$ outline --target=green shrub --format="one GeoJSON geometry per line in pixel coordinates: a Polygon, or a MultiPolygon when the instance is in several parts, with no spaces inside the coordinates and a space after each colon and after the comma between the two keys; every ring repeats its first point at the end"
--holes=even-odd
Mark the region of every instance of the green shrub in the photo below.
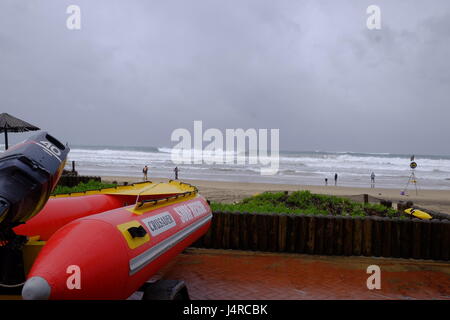
{"type": "Polygon", "coordinates": [[[241,202],[233,204],[212,203],[211,207],[213,211],[230,212],[270,213],[306,214],[321,215],[363,216],[374,215],[394,217],[398,214],[394,209],[378,204],[365,204],[357,202],[344,198],[334,196],[314,194],[308,191],[296,191],[288,195],[283,192],[265,192],[252,197],[245,198],[241,202]]]}
{"type": "Polygon", "coordinates": [[[78,185],[73,187],[61,186],[57,186],[51,195],[65,194],[95,190],[97,190],[107,188],[115,187],[118,185],[114,184],[108,184],[93,180],[90,180],[86,183],[81,182],[78,185]]]}

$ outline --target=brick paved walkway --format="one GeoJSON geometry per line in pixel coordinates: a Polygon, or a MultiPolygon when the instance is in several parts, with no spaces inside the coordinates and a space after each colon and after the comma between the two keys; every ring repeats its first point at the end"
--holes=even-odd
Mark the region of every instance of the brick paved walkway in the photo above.
{"type": "Polygon", "coordinates": [[[450,263],[415,260],[357,257],[332,257],[292,254],[278,254],[225,250],[189,249],[181,255],[163,273],[165,278],[184,280],[187,284],[191,298],[209,300],[222,299],[226,300],[241,299],[287,299],[291,300],[300,299],[450,299],[450,263]],[[381,267],[381,290],[368,290],[366,284],[367,279],[370,275],[366,273],[367,266],[374,264],[381,267]]]}

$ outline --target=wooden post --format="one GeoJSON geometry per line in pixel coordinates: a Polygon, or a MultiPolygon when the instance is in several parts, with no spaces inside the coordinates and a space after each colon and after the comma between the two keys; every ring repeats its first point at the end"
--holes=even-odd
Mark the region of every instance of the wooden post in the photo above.
{"type": "Polygon", "coordinates": [[[223,231],[222,235],[221,248],[225,249],[229,249],[230,247],[230,222],[231,214],[230,212],[226,212],[224,213],[223,214],[223,231]]]}
{"type": "Polygon", "coordinates": [[[364,194],[363,196],[364,200],[364,204],[367,204],[369,202],[368,198],[368,194],[364,194]]]}
{"type": "Polygon", "coordinates": [[[213,248],[217,249],[221,249],[223,234],[223,212],[219,212],[217,213],[215,233],[213,241],[213,248]]]}
{"type": "Polygon", "coordinates": [[[269,233],[269,237],[270,241],[268,243],[268,250],[272,252],[276,252],[278,249],[278,236],[279,238],[278,231],[279,217],[281,217],[277,214],[273,214],[275,215],[271,215],[269,220],[267,221],[269,233]]]}
{"type": "Polygon", "coordinates": [[[438,220],[432,220],[430,221],[431,225],[431,242],[430,240],[431,248],[431,259],[435,260],[439,260],[440,258],[441,244],[442,233],[441,235],[440,225],[442,223],[438,220]]]}
{"type": "Polygon", "coordinates": [[[361,217],[355,217],[353,223],[353,255],[361,255],[362,251],[362,247],[363,229],[363,218],[361,217]]]}
{"type": "Polygon", "coordinates": [[[257,241],[257,250],[260,251],[268,251],[268,241],[274,241],[274,240],[270,238],[269,234],[270,222],[270,218],[272,218],[272,216],[268,214],[258,214],[257,213],[256,218],[257,223],[255,227],[254,232],[258,234],[257,241]]]}
{"type": "Polygon", "coordinates": [[[305,253],[307,252],[308,232],[308,218],[306,215],[302,214],[298,216],[298,234],[296,244],[296,252],[301,253],[305,253]]]}
{"type": "Polygon", "coordinates": [[[246,212],[245,212],[240,216],[240,220],[241,226],[239,231],[240,231],[239,243],[240,249],[244,250],[248,250],[250,248],[249,241],[249,230],[250,230],[249,226],[251,218],[250,214],[246,212]]]}
{"type": "Polygon", "coordinates": [[[240,249],[239,240],[240,235],[241,221],[244,219],[241,219],[242,214],[240,213],[234,213],[232,214],[231,215],[231,224],[230,228],[231,234],[230,233],[231,242],[230,244],[232,249],[240,249]]]}
{"type": "Polygon", "coordinates": [[[306,248],[307,246],[307,253],[312,254],[314,253],[315,243],[315,225],[316,219],[313,215],[309,215],[306,220],[307,222],[307,226],[308,234],[306,248]]]}
{"type": "Polygon", "coordinates": [[[211,248],[212,247],[211,244],[212,234],[215,232],[213,231],[215,228],[215,221],[217,213],[215,212],[213,212],[211,223],[210,227],[203,238],[203,247],[207,248],[211,248]]]}
{"type": "Polygon", "coordinates": [[[190,247],[199,248],[203,247],[202,246],[202,242],[203,236],[201,237],[191,244],[190,247]]]}
{"type": "Polygon", "coordinates": [[[392,206],[392,201],[386,200],[382,200],[381,199],[380,204],[388,208],[391,208],[392,206]]]}
{"type": "Polygon", "coordinates": [[[190,246],[190,247],[199,248],[204,248],[204,246],[203,242],[204,236],[201,237],[191,245],[190,246]]]}
{"type": "Polygon", "coordinates": [[[412,258],[417,259],[421,259],[422,255],[421,254],[421,241],[422,243],[421,230],[422,224],[420,220],[415,218],[412,221],[413,225],[412,230],[412,258]]]}
{"type": "Polygon", "coordinates": [[[296,252],[296,247],[298,232],[298,224],[299,220],[297,215],[293,214],[292,214],[288,216],[287,226],[287,230],[288,234],[287,241],[288,251],[291,252],[296,252]]]}
{"type": "Polygon", "coordinates": [[[285,214],[283,214],[278,217],[278,251],[281,252],[285,252],[287,248],[287,230],[288,216],[285,214]]]}
{"type": "Polygon", "coordinates": [[[381,256],[386,257],[391,257],[392,255],[392,219],[390,218],[382,218],[381,220],[383,224],[383,229],[382,240],[383,238],[382,247],[382,251],[381,256]]]}
{"type": "Polygon", "coordinates": [[[72,161],[72,172],[75,172],[75,161],[72,161]]]}
{"type": "Polygon", "coordinates": [[[341,255],[343,254],[344,234],[343,221],[343,217],[341,216],[335,216],[334,218],[335,226],[334,224],[335,229],[334,230],[335,242],[334,251],[336,255],[341,255]]]}
{"type": "Polygon", "coordinates": [[[376,216],[375,216],[371,219],[373,219],[372,240],[372,255],[377,257],[381,256],[382,250],[383,231],[382,227],[382,222],[380,218],[376,216]]]}
{"type": "Polygon", "coordinates": [[[248,230],[250,234],[250,240],[249,238],[250,244],[249,242],[251,250],[256,251],[258,250],[258,225],[257,214],[251,214],[251,218],[250,223],[248,226],[249,228],[248,230]]]}
{"type": "Polygon", "coordinates": [[[424,221],[421,221],[422,225],[421,235],[422,243],[421,258],[424,259],[430,259],[431,257],[431,247],[432,243],[431,238],[431,225],[430,221],[426,220],[422,220],[424,221]]]}
{"type": "Polygon", "coordinates": [[[450,260],[450,245],[449,247],[450,239],[450,221],[448,220],[442,220],[441,223],[441,229],[440,227],[442,237],[441,238],[441,252],[440,256],[441,260],[447,261],[450,260]]]}
{"type": "Polygon", "coordinates": [[[351,256],[353,253],[353,223],[354,219],[351,218],[353,217],[345,216],[343,222],[344,239],[343,240],[343,254],[347,256],[351,256]]]}
{"type": "Polygon", "coordinates": [[[363,222],[363,235],[362,250],[362,254],[365,256],[372,256],[372,231],[373,219],[370,217],[366,217],[363,222]]]}
{"type": "Polygon", "coordinates": [[[402,220],[397,218],[393,218],[392,221],[391,228],[392,232],[391,243],[392,243],[391,248],[392,257],[396,257],[397,258],[401,257],[401,226],[402,220]]]}
{"type": "Polygon", "coordinates": [[[324,216],[318,214],[315,218],[315,244],[314,253],[317,254],[323,254],[324,252],[324,216]]]}
{"type": "Polygon", "coordinates": [[[406,204],[402,201],[399,201],[397,204],[397,211],[401,214],[405,214],[404,210],[408,208],[406,204]]]}
{"type": "Polygon", "coordinates": [[[401,222],[401,233],[400,237],[401,237],[400,245],[401,257],[404,258],[410,258],[411,256],[412,240],[411,234],[412,228],[412,221],[410,220],[404,220],[402,221],[401,222]]]}
{"type": "Polygon", "coordinates": [[[334,223],[335,221],[334,216],[325,216],[324,225],[324,253],[328,255],[332,255],[335,253],[334,246],[335,242],[334,231],[334,223]]]}

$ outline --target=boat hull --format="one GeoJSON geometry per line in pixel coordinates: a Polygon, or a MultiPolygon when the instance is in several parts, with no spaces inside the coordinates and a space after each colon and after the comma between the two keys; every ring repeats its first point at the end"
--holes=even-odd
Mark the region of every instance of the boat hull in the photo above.
{"type": "Polygon", "coordinates": [[[23,298],[31,299],[125,299],[138,289],[150,278],[177,255],[207,232],[211,222],[212,215],[211,210],[204,198],[196,194],[189,197],[177,199],[170,202],[139,208],[133,206],[121,208],[75,220],[62,227],[51,236],[41,251],[28,275],[28,280],[23,289],[23,298]],[[35,279],[39,280],[42,285],[32,285],[35,279]]]}

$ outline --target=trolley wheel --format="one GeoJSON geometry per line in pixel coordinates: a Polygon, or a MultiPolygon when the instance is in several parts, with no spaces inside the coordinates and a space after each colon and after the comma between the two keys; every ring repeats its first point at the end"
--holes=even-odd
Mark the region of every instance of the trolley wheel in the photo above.
{"type": "Polygon", "coordinates": [[[144,294],[141,300],[181,300],[186,301],[190,300],[187,288],[184,281],[176,280],[159,280],[154,283],[147,283],[143,289],[144,294]]]}

